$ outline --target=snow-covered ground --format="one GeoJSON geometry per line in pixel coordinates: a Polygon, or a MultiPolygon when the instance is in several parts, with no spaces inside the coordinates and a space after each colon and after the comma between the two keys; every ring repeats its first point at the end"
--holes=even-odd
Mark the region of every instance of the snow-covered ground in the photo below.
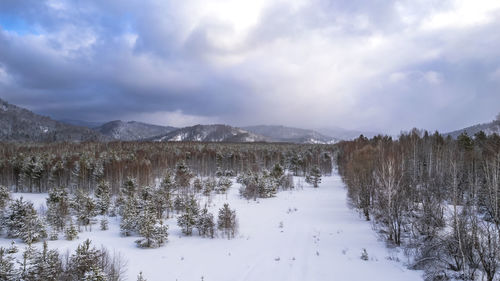
{"type": "MultiPolygon", "coordinates": [[[[62,254],[68,249],[72,251],[86,238],[90,238],[95,246],[104,245],[111,252],[118,252],[128,261],[127,280],[135,280],[140,270],[149,281],[164,280],[176,280],[180,281],[201,280],[209,281],[266,280],[385,280],[422,280],[421,272],[407,270],[403,264],[389,259],[393,256],[372,230],[370,224],[359,217],[355,211],[348,208],[346,201],[346,191],[339,176],[335,175],[323,178],[323,182],[317,190],[305,184],[303,189],[281,192],[275,198],[249,201],[240,198],[238,194],[239,185],[235,184],[228,194],[227,201],[225,195],[217,195],[212,199],[214,216],[216,211],[224,202],[228,202],[232,208],[236,209],[239,222],[239,233],[236,239],[229,240],[222,238],[208,239],[197,236],[187,237],[182,235],[174,219],[168,220],[169,228],[169,242],[163,247],[156,249],[141,249],[136,247],[134,241],[137,237],[119,237],[119,221],[115,218],[110,218],[110,230],[100,231],[98,226],[94,224],[92,232],[81,232],[77,241],[49,241],[49,248],[58,248],[62,254]],[[365,261],[359,258],[364,248],[368,252],[369,261],[365,261]]],[[[43,194],[23,194],[24,199],[36,201],[35,208],[43,199],[43,194]]],[[[11,240],[1,239],[0,246],[8,246],[11,240]]]]}

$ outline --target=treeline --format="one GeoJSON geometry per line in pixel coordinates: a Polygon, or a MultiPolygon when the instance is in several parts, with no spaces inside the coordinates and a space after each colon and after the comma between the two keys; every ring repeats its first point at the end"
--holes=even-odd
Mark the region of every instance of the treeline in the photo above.
{"type": "Polygon", "coordinates": [[[450,137],[445,138],[438,133],[431,134],[414,129],[408,133],[404,133],[396,140],[386,136],[379,136],[369,139],[362,136],[355,140],[339,144],[338,164],[339,172],[348,188],[348,195],[353,205],[360,210],[367,220],[373,220],[375,227],[390,242],[398,246],[402,246],[412,259],[412,267],[416,269],[425,269],[427,280],[445,280],[450,279],[473,280],[498,280],[500,261],[500,137],[495,134],[487,137],[482,131],[471,137],[464,133],[455,140],[450,137]]]}
{"type": "Polygon", "coordinates": [[[178,162],[184,161],[199,176],[212,176],[218,171],[232,171],[235,175],[249,171],[257,172],[265,169],[269,170],[277,163],[299,175],[303,175],[314,166],[318,166],[324,174],[330,173],[332,165],[331,156],[335,148],[330,145],[271,144],[263,143],[160,143],[138,142],[113,142],[109,143],[78,143],[25,144],[0,143],[0,184],[7,186],[18,192],[45,192],[54,186],[63,186],[73,191],[79,189],[93,191],[102,180],[110,182],[112,194],[116,194],[127,178],[135,178],[139,186],[149,186],[154,184],[156,179],[163,178],[166,170],[175,168],[178,162]]]}

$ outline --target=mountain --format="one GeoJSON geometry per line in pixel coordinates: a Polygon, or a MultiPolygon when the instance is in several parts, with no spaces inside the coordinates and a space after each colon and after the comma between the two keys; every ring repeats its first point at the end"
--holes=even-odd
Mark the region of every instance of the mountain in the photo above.
{"type": "Polygon", "coordinates": [[[0,141],[19,142],[31,142],[74,141],[105,141],[110,139],[99,133],[88,128],[70,125],[54,120],[48,117],[36,114],[28,110],[8,103],[0,99],[0,141]]]}
{"type": "Polygon", "coordinates": [[[334,143],[338,141],[337,139],[329,136],[324,135],[315,131],[311,130],[296,128],[282,126],[262,125],[257,126],[252,126],[241,128],[252,133],[266,137],[268,141],[277,142],[304,143],[334,143]]]}
{"type": "Polygon", "coordinates": [[[450,135],[453,138],[457,138],[458,136],[464,132],[466,132],[469,136],[473,136],[480,131],[483,131],[486,135],[490,135],[495,133],[499,135],[500,135],[500,120],[496,120],[491,122],[482,124],[475,125],[458,130],[454,131],[444,134],[446,136],[450,135]]]}
{"type": "Polygon", "coordinates": [[[191,127],[187,127],[175,130],[164,135],[152,138],[149,140],[158,141],[186,141],[209,142],[259,142],[266,141],[265,137],[251,133],[242,129],[225,125],[196,125],[191,127]]]}
{"type": "Polygon", "coordinates": [[[56,121],[58,121],[66,124],[83,127],[92,128],[90,129],[98,127],[104,124],[104,122],[94,122],[81,120],[69,119],[60,119],[56,121]]]}
{"type": "Polygon", "coordinates": [[[329,128],[324,128],[318,129],[319,132],[325,135],[341,140],[351,140],[357,138],[361,135],[362,135],[368,138],[372,138],[380,133],[362,131],[356,130],[350,130],[342,128],[336,127],[331,127],[329,128]]]}
{"type": "Polygon", "coordinates": [[[115,120],[117,121],[112,121],[95,128],[94,129],[104,135],[112,138],[117,140],[126,141],[142,140],[166,134],[177,129],[176,127],[154,125],[150,124],[133,121],[128,122],[124,122],[120,120],[115,120]]]}

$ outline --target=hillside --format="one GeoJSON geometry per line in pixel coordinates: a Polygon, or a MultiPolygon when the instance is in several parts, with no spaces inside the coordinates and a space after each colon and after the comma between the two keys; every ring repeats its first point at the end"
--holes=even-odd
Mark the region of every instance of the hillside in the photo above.
{"type": "Polygon", "coordinates": [[[120,120],[116,120],[104,124],[93,129],[104,135],[117,140],[126,141],[142,140],[157,136],[164,135],[172,131],[178,129],[174,127],[154,125],[140,122],[132,121],[128,122],[124,122],[120,120]]]}
{"type": "Polygon", "coordinates": [[[469,136],[473,136],[478,132],[482,131],[487,135],[491,135],[495,133],[500,135],[500,121],[496,120],[491,122],[482,124],[475,125],[458,130],[454,131],[444,134],[446,136],[450,135],[452,138],[456,138],[465,131],[469,136]]]}
{"type": "Polygon", "coordinates": [[[99,133],[88,128],[66,124],[52,119],[48,117],[36,114],[28,110],[8,103],[0,99],[0,141],[17,142],[53,142],[68,141],[72,142],[89,141],[105,141],[110,139],[99,133]]]}
{"type": "Polygon", "coordinates": [[[187,127],[176,130],[161,136],[149,139],[155,141],[186,141],[209,142],[255,142],[266,141],[265,137],[251,133],[242,129],[226,125],[216,124],[218,125],[196,125],[191,127],[187,127]]]}
{"type": "Polygon", "coordinates": [[[334,143],[338,140],[332,137],[326,136],[315,131],[311,130],[296,128],[282,126],[260,125],[258,126],[253,126],[243,127],[244,130],[266,137],[269,141],[278,142],[303,143],[334,143]]]}

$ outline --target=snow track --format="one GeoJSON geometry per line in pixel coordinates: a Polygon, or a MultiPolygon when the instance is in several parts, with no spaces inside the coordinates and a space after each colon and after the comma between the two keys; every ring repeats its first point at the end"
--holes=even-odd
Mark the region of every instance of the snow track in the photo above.
{"type": "MultiPolygon", "coordinates": [[[[402,263],[390,260],[386,257],[393,256],[372,230],[370,223],[365,221],[353,210],[348,208],[346,201],[346,190],[338,175],[323,178],[323,183],[316,189],[306,185],[303,189],[280,192],[276,198],[248,201],[240,198],[238,194],[239,185],[234,184],[227,198],[223,195],[216,195],[212,200],[211,210],[215,215],[224,202],[228,202],[231,208],[236,209],[239,223],[239,234],[235,239],[229,240],[222,238],[209,239],[197,237],[196,229],[192,237],[182,236],[175,219],[169,219],[169,242],[163,247],[156,249],[138,249],[133,242],[137,237],[124,238],[119,236],[119,221],[114,218],[110,218],[110,229],[106,231],[95,230],[99,226],[94,226],[92,232],[81,232],[79,241],[49,241],[49,248],[58,248],[62,254],[68,249],[72,250],[86,238],[90,238],[96,246],[104,245],[112,252],[120,252],[128,261],[127,280],[135,280],[140,270],[149,281],[189,281],[193,280],[216,281],[267,281],[337,280],[341,281],[358,280],[422,280],[421,272],[407,270],[402,263]],[[360,257],[363,249],[368,251],[369,261],[362,261],[360,257]]],[[[1,246],[9,245],[9,240],[1,239],[1,246]]]]}

